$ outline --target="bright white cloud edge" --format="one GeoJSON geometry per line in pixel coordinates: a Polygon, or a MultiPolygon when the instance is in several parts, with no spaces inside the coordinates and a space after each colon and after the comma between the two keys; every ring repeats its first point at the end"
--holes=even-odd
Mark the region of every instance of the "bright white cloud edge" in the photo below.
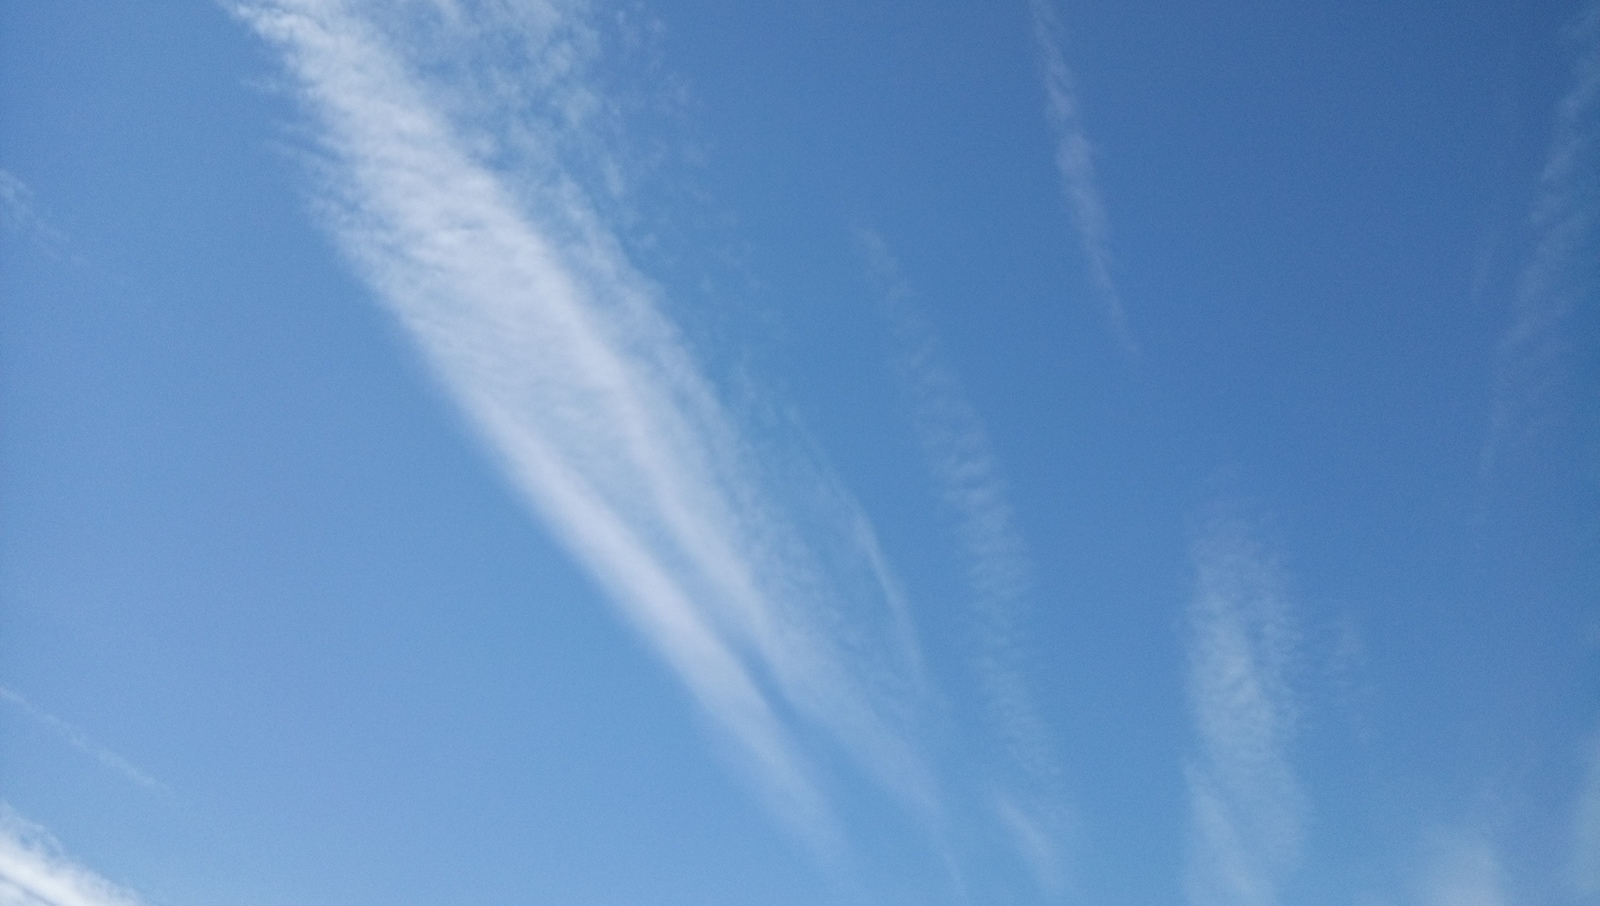
{"type": "Polygon", "coordinates": [[[67,857],[58,844],[43,828],[22,818],[7,806],[0,804],[0,906],[139,906],[140,900],[133,894],[113,884],[67,857]]]}

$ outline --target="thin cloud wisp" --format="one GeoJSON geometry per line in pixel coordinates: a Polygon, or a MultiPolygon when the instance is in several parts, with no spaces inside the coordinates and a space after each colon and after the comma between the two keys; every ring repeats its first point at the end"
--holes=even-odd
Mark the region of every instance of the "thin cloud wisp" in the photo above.
{"type": "MultiPolygon", "coordinates": [[[[915,683],[876,681],[909,673],[902,633],[884,630],[882,644],[861,644],[859,638],[900,623],[889,589],[840,586],[772,495],[743,435],[659,306],[660,290],[636,270],[557,149],[570,144],[590,90],[574,60],[583,54],[582,7],[541,3],[516,11],[492,3],[438,8],[402,3],[405,16],[355,3],[288,0],[238,5],[237,13],[279,51],[318,127],[325,217],[335,237],[381,300],[398,317],[524,500],[601,586],[731,740],[781,817],[826,848],[835,834],[812,739],[828,740],[911,809],[932,809],[933,785],[899,717],[916,707],[896,697],[915,683]],[[439,41],[476,47],[459,33],[469,21],[474,35],[488,27],[540,47],[569,43],[534,58],[513,80],[436,77],[424,64],[439,41]],[[495,126],[473,116],[499,102],[479,87],[508,81],[534,86],[548,111],[528,101],[516,138],[525,147],[552,151],[513,173],[486,162],[495,126]],[[829,628],[841,622],[856,633],[848,652],[829,628]]],[[[860,524],[837,526],[836,537],[862,538],[860,524]]],[[[842,488],[826,487],[818,496],[848,498],[842,488]]]]}

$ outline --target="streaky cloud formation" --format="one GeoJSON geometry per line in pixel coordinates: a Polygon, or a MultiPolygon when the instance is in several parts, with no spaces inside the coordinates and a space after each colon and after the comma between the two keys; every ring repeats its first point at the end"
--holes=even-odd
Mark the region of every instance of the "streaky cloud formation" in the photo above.
{"type": "Polygon", "coordinates": [[[64,855],[58,843],[41,827],[17,815],[10,807],[0,803],[0,906],[139,906],[141,901],[133,894],[114,885],[64,855]]]}
{"type": "Polygon", "coordinates": [[[1279,567],[1238,521],[1221,517],[1206,528],[1192,550],[1197,582],[1188,614],[1188,694],[1199,749],[1186,770],[1192,821],[1188,893],[1193,906],[1268,906],[1280,902],[1280,886],[1299,861],[1305,804],[1287,752],[1295,726],[1295,705],[1285,673],[1293,646],[1292,622],[1279,567]]]}
{"type": "Polygon", "coordinates": [[[1138,346],[1129,327],[1122,298],[1113,275],[1109,222],[1095,169],[1093,149],[1084,126],[1073,77],[1062,49],[1062,27],[1051,0],[1028,0],[1045,93],[1047,118],[1056,141],[1055,160],[1093,284],[1113,335],[1126,354],[1137,355],[1138,346]]]}
{"type": "Polygon", "coordinates": [[[1547,417],[1551,397],[1560,386],[1574,344],[1594,341],[1572,331],[1579,316],[1594,318],[1600,283],[1600,226],[1595,223],[1594,208],[1600,197],[1600,2],[1589,2],[1568,32],[1577,49],[1570,88],[1557,106],[1554,133],[1530,217],[1535,242],[1514,289],[1511,324],[1498,343],[1491,395],[1488,436],[1481,454],[1481,470],[1486,474],[1493,470],[1499,457],[1534,433],[1547,417]]]}
{"type": "Polygon", "coordinates": [[[0,698],[8,702],[39,723],[49,728],[61,736],[74,748],[93,758],[101,764],[143,787],[154,790],[164,789],[163,785],[124,758],[96,743],[81,729],[38,707],[22,695],[4,686],[0,686],[0,698]]]}
{"type": "Polygon", "coordinates": [[[826,853],[839,845],[837,820],[824,791],[815,739],[826,740],[917,815],[938,813],[934,783],[907,730],[919,704],[903,609],[888,584],[856,581],[828,566],[832,538],[855,542],[860,575],[883,576],[870,526],[819,467],[805,496],[837,502],[817,543],[787,514],[745,437],[659,307],[660,291],[636,270],[562,151],[601,139],[582,132],[588,112],[604,105],[582,70],[594,42],[580,3],[399,3],[284,0],[237,3],[234,11],[279,51],[319,129],[324,215],[333,234],[380,299],[400,320],[522,497],[599,584],[729,738],[779,816],[826,853]]]}
{"type": "Polygon", "coordinates": [[[1005,776],[994,778],[993,810],[1043,889],[1060,890],[1067,870],[1063,838],[1068,822],[1058,761],[1020,665],[1027,647],[1022,619],[1030,582],[1028,556],[986,427],[945,359],[938,339],[916,302],[913,291],[883,239],[874,231],[859,229],[855,236],[872,274],[896,343],[895,370],[911,401],[916,434],[945,505],[954,516],[979,629],[975,668],[990,711],[990,720],[1004,745],[1005,776]]]}

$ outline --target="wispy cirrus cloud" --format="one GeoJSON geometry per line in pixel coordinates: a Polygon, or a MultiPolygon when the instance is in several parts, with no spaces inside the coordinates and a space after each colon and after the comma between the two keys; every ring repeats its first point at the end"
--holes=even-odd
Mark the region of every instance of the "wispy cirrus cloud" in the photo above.
{"type": "Polygon", "coordinates": [[[4,804],[0,804],[0,906],[139,906],[140,900],[132,893],[112,884],[66,856],[59,845],[43,828],[24,819],[4,804]]]}
{"type": "Polygon", "coordinates": [[[815,746],[841,752],[914,811],[937,812],[933,781],[907,730],[917,715],[915,664],[901,609],[878,556],[870,525],[822,467],[801,468],[816,525],[790,516],[778,487],[661,309],[661,291],[639,272],[601,215],[583,169],[604,148],[604,131],[586,126],[606,108],[585,67],[596,42],[579,2],[362,2],[358,0],[265,0],[235,4],[236,13],[279,52],[316,127],[323,213],[334,236],[383,303],[396,315],[524,500],[591,575],[735,745],[780,815],[824,847],[835,833],[815,746]]]}
{"type": "Polygon", "coordinates": [[[21,231],[39,229],[40,220],[34,209],[33,193],[24,181],[9,171],[0,168],[0,224],[9,229],[21,231]]]}
{"type": "Polygon", "coordinates": [[[1188,694],[1199,749],[1186,769],[1191,811],[1191,847],[1188,880],[1189,899],[1196,906],[1269,906],[1278,902],[1281,885],[1299,861],[1304,798],[1287,753],[1294,734],[1295,706],[1286,675],[1294,635],[1281,569],[1240,522],[1221,518],[1207,527],[1192,549],[1197,582],[1188,612],[1188,694]]]}
{"type": "Polygon", "coordinates": [[[81,729],[38,707],[22,695],[4,686],[0,686],[0,699],[9,703],[37,722],[57,733],[74,748],[93,758],[101,764],[143,787],[153,790],[166,789],[162,784],[124,758],[96,743],[81,729]]]}
{"type": "Polygon", "coordinates": [[[20,178],[8,170],[0,169],[0,228],[24,237],[37,243],[49,252],[58,253],[66,246],[67,238],[40,213],[32,189],[20,178]]]}
{"type": "Polygon", "coordinates": [[[1046,102],[1046,114],[1056,143],[1055,160],[1094,287],[1111,331],[1126,354],[1137,354],[1138,346],[1129,327],[1122,298],[1113,275],[1109,220],[1096,173],[1093,149],[1085,129],[1073,77],[1062,48],[1062,26],[1051,0],[1028,0],[1046,102]]]}
{"type": "Polygon", "coordinates": [[[1554,134],[1530,217],[1534,243],[1514,288],[1512,323],[1498,343],[1491,394],[1488,435],[1481,453],[1481,470],[1487,475],[1507,449],[1515,446],[1547,419],[1550,399],[1562,382],[1575,346],[1587,340],[1573,331],[1578,318],[1596,318],[1595,297],[1600,290],[1600,2],[1590,2],[1573,23],[1568,35],[1578,49],[1569,89],[1557,106],[1554,134]]]}
{"type": "Polygon", "coordinates": [[[1023,621],[1031,569],[997,458],[983,422],[952,369],[946,364],[939,340],[923,314],[892,253],[878,234],[861,228],[855,237],[870,269],[895,340],[895,369],[910,399],[917,438],[945,505],[954,516],[977,623],[976,673],[989,711],[989,720],[1002,741],[1004,770],[995,779],[992,809],[1043,889],[1058,890],[1065,884],[1067,870],[1065,846],[1068,818],[1059,765],[1049,735],[1020,666],[1026,649],[1023,621]]]}

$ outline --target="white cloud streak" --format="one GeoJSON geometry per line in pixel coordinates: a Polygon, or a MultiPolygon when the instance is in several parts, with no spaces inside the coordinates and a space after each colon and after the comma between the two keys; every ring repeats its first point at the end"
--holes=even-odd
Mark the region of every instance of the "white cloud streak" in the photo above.
{"type": "Polygon", "coordinates": [[[1136,356],[1138,348],[1127,322],[1124,305],[1114,278],[1106,207],[1098,185],[1093,151],[1084,126],[1073,77],[1062,50],[1062,27],[1051,0],[1028,0],[1046,100],[1046,115],[1056,143],[1055,160],[1094,287],[1099,296],[1110,330],[1125,353],[1136,356]]]}
{"type": "Polygon", "coordinates": [[[1063,887],[1067,868],[1063,837],[1068,827],[1060,767],[1020,665],[1025,648],[1022,618],[1032,570],[985,424],[944,359],[939,340],[914,301],[914,294],[882,238],[870,230],[857,230],[857,240],[875,280],[896,344],[895,369],[911,400],[916,433],[945,505],[954,515],[978,622],[977,674],[989,707],[990,720],[1002,741],[1010,776],[995,779],[1000,789],[993,797],[993,811],[1044,889],[1054,891],[1063,887]]]}
{"type": "Polygon", "coordinates": [[[73,747],[93,758],[101,764],[143,787],[153,790],[165,790],[164,786],[124,758],[97,744],[81,729],[43,710],[18,693],[0,685],[0,699],[8,702],[36,721],[54,731],[62,737],[73,747]]]}
{"type": "MultiPolygon", "coordinates": [[[[659,306],[659,291],[638,273],[560,154],[597,100],[581,70],[586,38],[579,3],[424,2],[370,5],[354,0],[285,0],[239,3],[234,10],[281,54],[320,130],[328,224],[358,270],[400,320],[520,493],[732,740],[782,817],[825,846],[835,827],[807,741],[816,730],[913,809],[936,810],[932,781],[903,729],[916,705],[900,693],[915,686],[891,588],[844,588],[769,494],[761,466],[659,306]],[[509,44],[520,70],[487,69],[453,81],[439,60],[509,44]],[[510,124],[484,121],[483,111],[501,101],[483,86],[515,85],[510,124]],[[516,139],[527,152],[512,172],[492,166],[497,142],[516,139]]],[[[869,525],[857,518],[829,527],[832,538],[868,539],[860,559],[876,556],[869,525]]],[[[808,488],[812,497],[849,501],[842,488],[808,488]]]]}
{"type": "Polygon", "coordinates": [[[114,885],[66,857],[55,840],[39,826],[23,819],[8,807],[0,803],[0,906],[139,906],[140,901],[135,895],[114,885]]]}
{"type": "Polygon", "coordinates": [[[1199,749],[1186,770],[1191,806],[1191,844],[1188,884],[1189,900],[1196,906],[1271,906],[1279,901],[1280,886],[1299,861],[1303,797],[1286,753],[1294,732],[1294,705],[1285,674],[1292,646],[1292,627],[1278,568],[1238,523],[1222,519],[1210,526],[1194,546],[1193,557],[1197,575],[1195,594],[1189,610],[1189,697],[1199,749]]]}
{"type": "Polygon", "coordinates": [[[1600,132],[1600,2],[1589,2],[1569,33],[1578,49],[1569,90],[1557,106],[1554,136],[1530,218],[1535,243],[1515,287],[1511,325],[1498,344],[1490,404],[1490,425],[1481,457],[1482,472],[1489,473],[1506,450],[1527,439],[1547,416],[1544,412],[1559,384],[1575,338],[1570,334],[1580,312],[1591,319],[1600,284],[1600,132]]]}

